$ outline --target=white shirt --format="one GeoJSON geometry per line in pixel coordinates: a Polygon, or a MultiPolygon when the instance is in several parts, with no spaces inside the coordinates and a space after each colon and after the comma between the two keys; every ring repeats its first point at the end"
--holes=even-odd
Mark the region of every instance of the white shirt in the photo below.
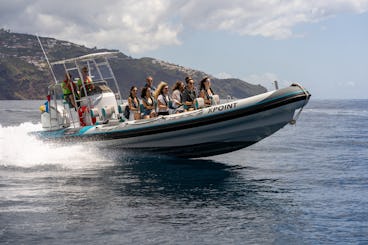
{"type": "Polygon", "coordinates": [[[158,112],[168,112],[169,110],[168,105],[169,107],[168,102],[169,104],[169,99],[168,95],[165,96],[166,102],[165,102],[164,98],[162,94],[160,94],[157,99],[160,103],[167,106],[167,108],[160,108],[158,105],[158,112]],[[167,102],[167,104],[165,103],[167,102]]]}
{"type": "Polygon", "coordinates": [[[180,93],[179,89],[175,89],[177,90],[174,90],[172,94],[173,106],[174,108],[178,108],[181,104],[181,91],[180,93]]]}

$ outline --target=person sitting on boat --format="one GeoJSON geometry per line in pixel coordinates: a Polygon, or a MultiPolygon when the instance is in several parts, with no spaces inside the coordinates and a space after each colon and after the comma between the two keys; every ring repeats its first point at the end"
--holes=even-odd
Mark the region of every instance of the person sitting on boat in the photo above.
{"type": "Polygon", "coordinates": [[[182,94],[183,98],[183,102],[188,108],[188,110],[193,110],[195,109],[194,105],[196,97],[196,93],[194,84],[194,80],[190,77],[186,77],[185,79],[186,83],[186,87],[182,94]]]}
{"type": "Polygon", "coordinates": [[[182,102],[182,94],[185,88],[184,82],[180,81],[177,81],[173,87],[172,98],[173,103],[172,105],[175,110],[175,113],[180,113],[185,111],[184,106],[182,102]]]}
{"type": "Polygon", "coordinates": [[[165,82],[160,82],[155,92],[155,98],[157,99],[158,105],[158,115],[169,115],[169,112],[170,106],[172,102],[169,96],[169,87],[167,83],[165,82]]]}
{"type": "Polygon", "coordinates": [[[152,76],[148,76],[146,79],[146,82],[145,87],[146,87],[150,88],[152,95],[153,95],[156,89],[155,85],[154,87],[153,84],[153,80],[152,76]]]}
{"type": "Polygon", "coordinates": [[[78,82],[78,86],[80,93],[81,97],[83,97],[85,93],[83,86],[83,84],[86,90],[87,94],[93,90],[94,88],[93,82],[91,77],[89,76],[88,69],[87,67],[83,67],[82,70],[82,79],[79,79],[78,82]],[[81,82],[83,81],[83,83],[81,82]]]}
{"type": "Polygon", "coordinates": [[[128,98],[128,104],[130,113],[129,114],[129,120],[137,120],[141,119],[140,110],[140,102],[137,96],[138,89],[134,86],[132,86],[130,90],[130,94],[128,98]]]}
{"type": "Polygon", "coordinates": [[[77,86],[73,83],[71,74],[66,72],[64,81],[62,83],[62,88],[64,96],[64,98],[68,103],[70,107],[77,108],[77,107],[73,94],[73,92],[76,96],[77,90],[77,86]]]}
{"type": "Polygon", "coordinates": [[[207,107],[211,106],[212,102],[212,98],[214,94],[214,93],[211,87],[211,82],[209,77],[206,77],[202,79],[200,83],[200,90],[199,97],[202,98],[203,98],[205,106],[207,107]]]}
{"type": "Polygon", "coordinates": [[[142,90],[141,95],[143,107],[143,112],[142,110],[143,118],[145,119],[152,118],[156,116],[155,107],[156,101],[155,101],[153,96],[152,95],[150,87],[143,87],[142,90]]]}

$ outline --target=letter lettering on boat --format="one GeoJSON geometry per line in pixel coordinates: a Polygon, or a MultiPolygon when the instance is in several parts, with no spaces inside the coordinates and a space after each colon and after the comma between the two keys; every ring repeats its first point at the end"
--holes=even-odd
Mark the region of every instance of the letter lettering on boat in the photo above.
{"type": "Polygon", "coordinates": [[[218,111],[228,110],[231,109],[236,108],[236,104],[238,103],[235,102],[230,104],[225,105],[221,105],[211,108],[210,109],[209,107],[208,114],[211,113],[218,111]]]}

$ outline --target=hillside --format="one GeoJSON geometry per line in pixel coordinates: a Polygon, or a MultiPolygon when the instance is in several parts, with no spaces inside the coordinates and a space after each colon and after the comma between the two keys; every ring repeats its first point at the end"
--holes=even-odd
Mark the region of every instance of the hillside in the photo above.
{"type": "MultiPolygon", "coordinates": [[[[47,91],[47,87],[52,79],[41,49],[35,36],[26,34],[13,33],[4,29],[0,29],[0,99],[39,99],[44,98],[47,91]]],[[[170,85],[178,80],[182,80],[189,75],[193,77],[196,81],[200,81],[204,76],[210,76],[212,79],[212,88],[223,98],[229,95],[239,98],[252,96],[266,91],[264,87],[247,83],[238,79],[219,79],[200,71],[199,71],[151,58],[143,58],[137,59],[129,57],[120,52],[116,59],[111,60],[112,68],[117,78],[123,96],[127,98],[129,88],[133,85],[140,87],[144,86],[146,76],[151,75],[154,79],[156,86],[159,81],[167,81],[170,85]]],[[[90,48],[65,41],[55,39],[40,37],[50,61],[54,61],[62,59],[75,57],[91,53],[109,51],[117,51],[104,49],[90,48]]]]}

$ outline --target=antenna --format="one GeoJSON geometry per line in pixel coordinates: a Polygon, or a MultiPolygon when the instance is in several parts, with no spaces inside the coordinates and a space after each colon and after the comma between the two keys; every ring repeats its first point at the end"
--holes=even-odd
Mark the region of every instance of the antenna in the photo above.
{"type": "Polygon", "coordinates": [[[40,39],[38,35],[36,35],[38,41],[45,57],[50,70],[54,80],[57,85],[58,82],[53,71],[51,64],[50,64],[47,56],[42,44],[40,39]]]}

